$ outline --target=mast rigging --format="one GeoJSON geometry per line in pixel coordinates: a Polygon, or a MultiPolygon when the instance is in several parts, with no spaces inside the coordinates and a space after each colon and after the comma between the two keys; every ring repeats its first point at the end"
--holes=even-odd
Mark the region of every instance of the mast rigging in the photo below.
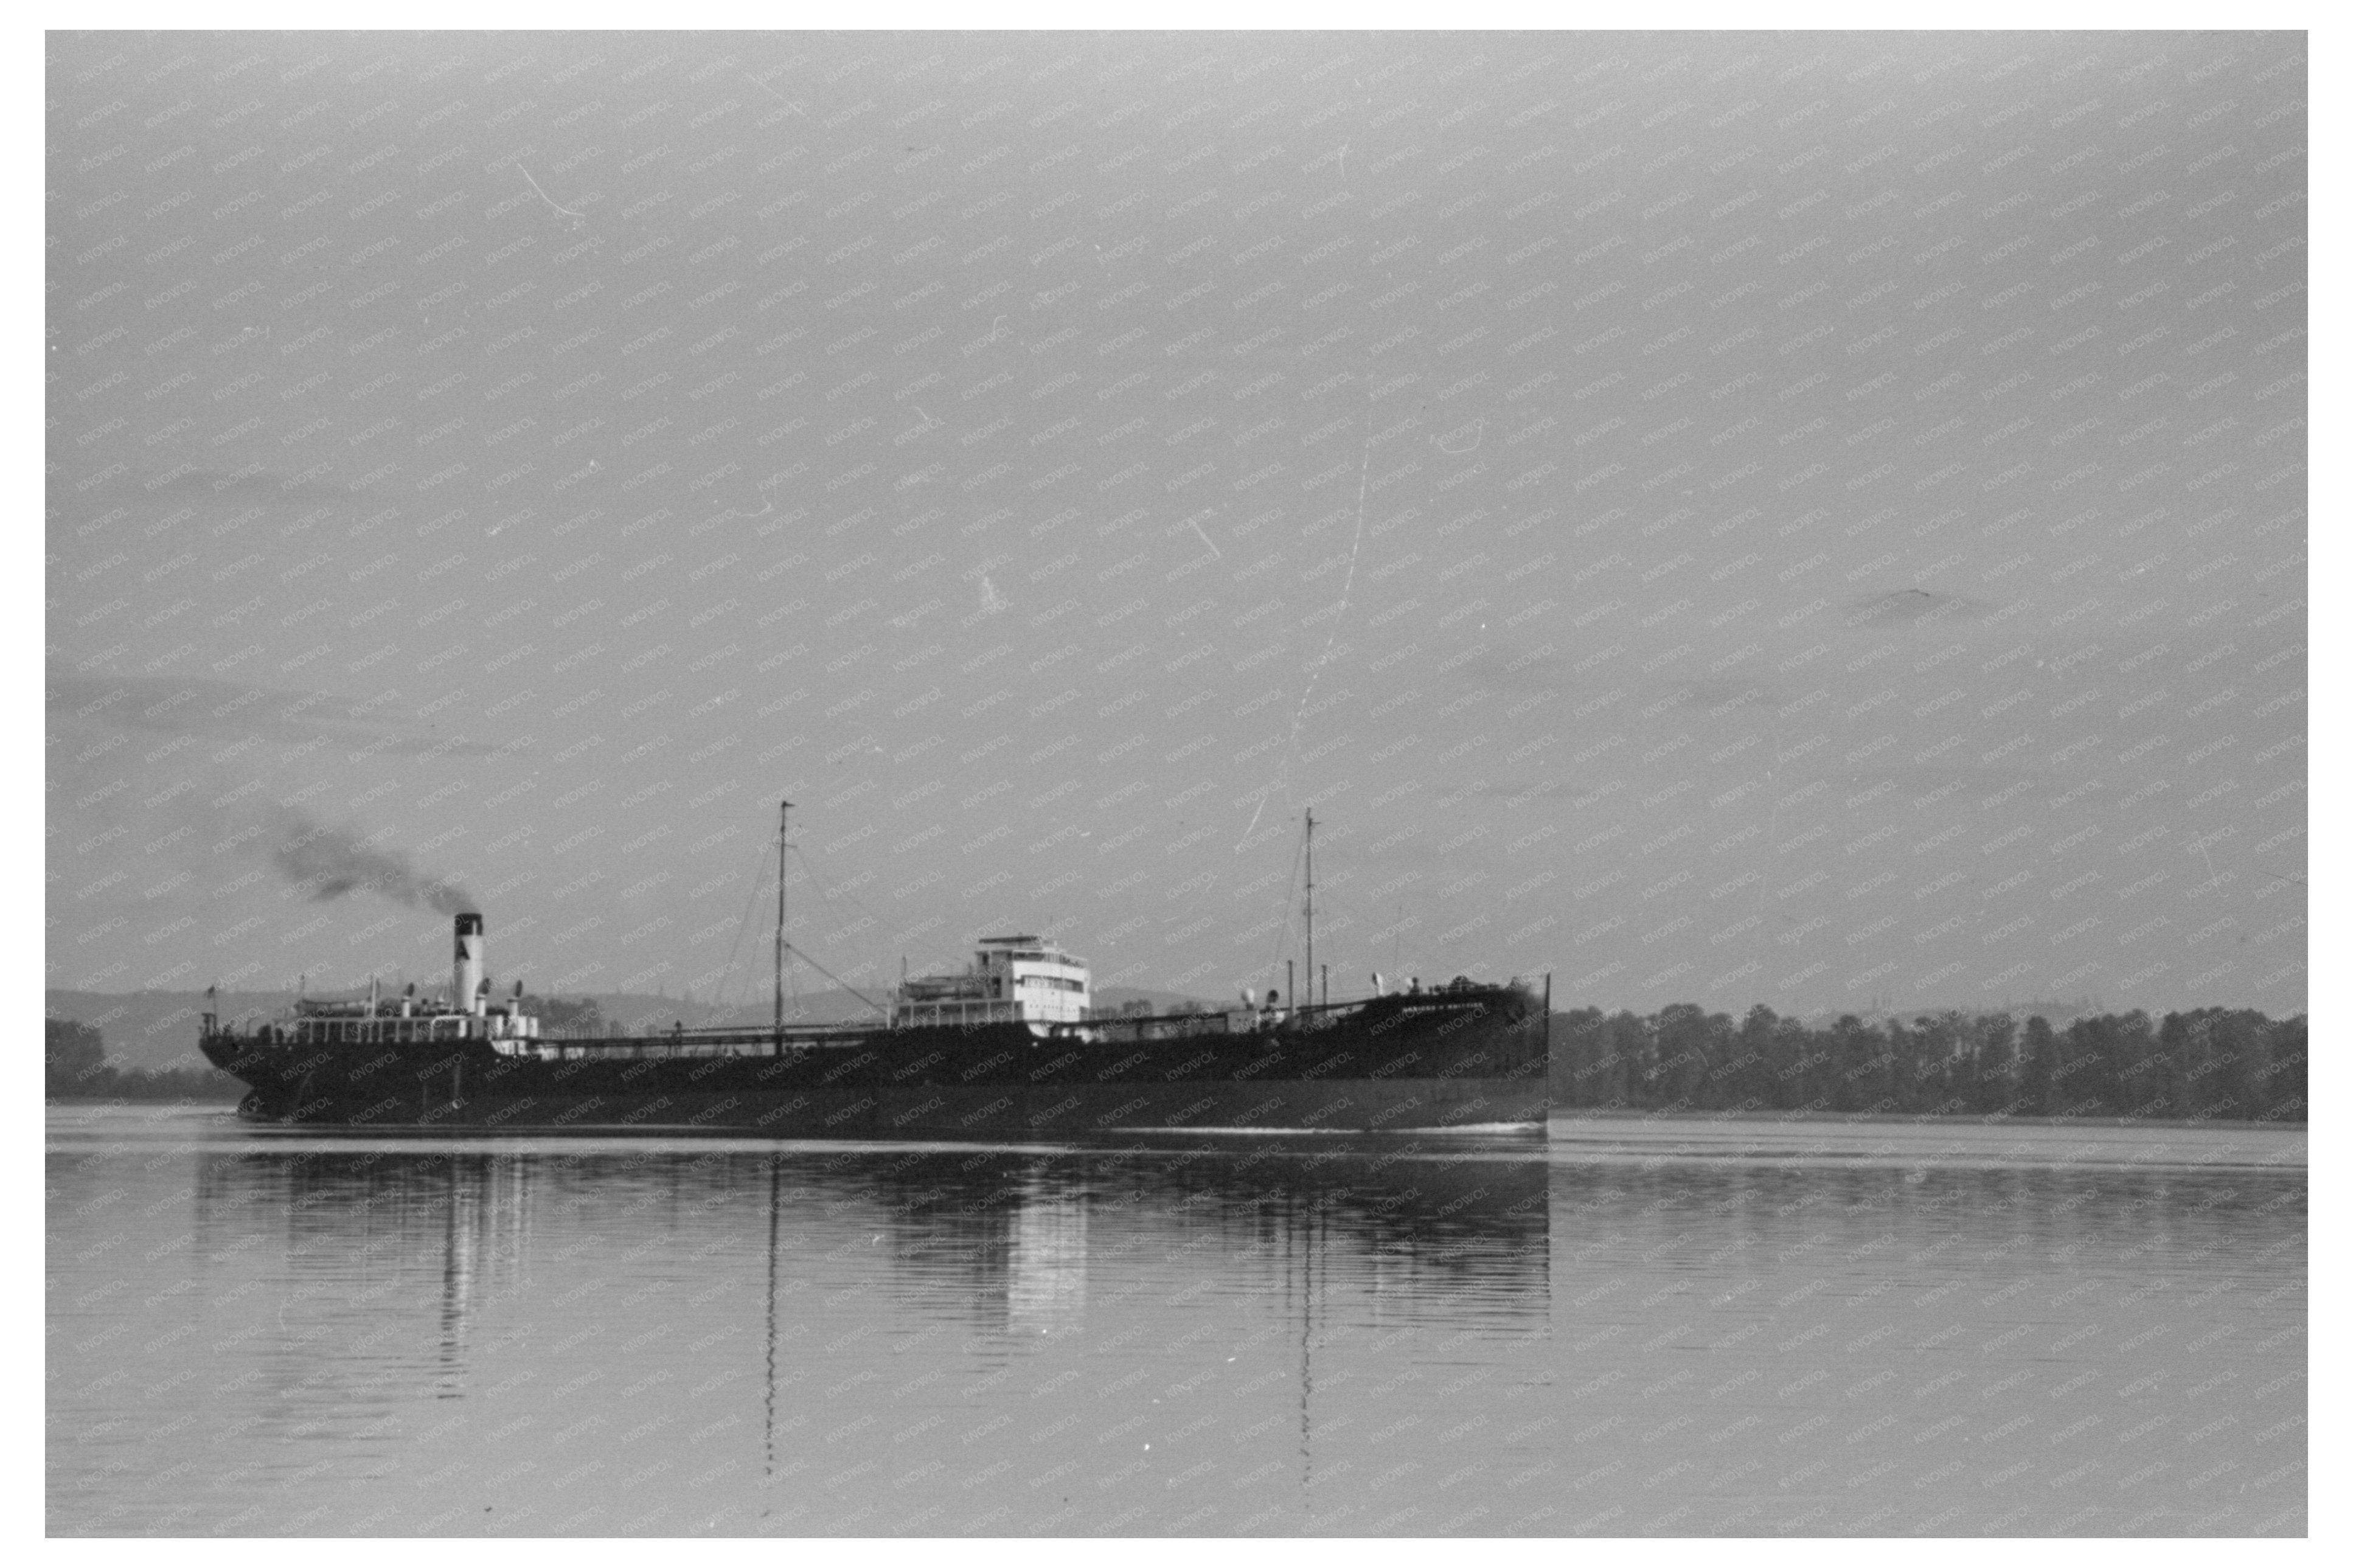
{"type": "Polygon", "coordinates": [[[790,801],[780,801],[777,911],[775,947],[774,1028],[780,1047],[783,1036],[784,1016],[784,972],[786,940],[786,833],[790,801]]]}

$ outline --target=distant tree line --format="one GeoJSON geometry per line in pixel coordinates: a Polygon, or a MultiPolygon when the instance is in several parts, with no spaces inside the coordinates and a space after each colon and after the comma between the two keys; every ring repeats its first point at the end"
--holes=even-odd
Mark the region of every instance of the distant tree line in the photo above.
{"type": "Polygon", "coordinates": [[[45,1022],[45,1095],[47,1099],[165,1100],[196,1100],[235,1101],[244,1095],[246,1085],[212,1067],[142,1071],[117,1068],[106,1062],[102,1035],[97,1027],[77,1021],[48,1017],[45,1022]]]}
{"type": "Polygon", "coordinates": [[[2008,1014],[1972,1016],[1948,1011],[1869,1024],[1851,1014],[1820,1028],[1757,1005],[1740,1020],[1681,1003],[1647,1016],[1583,1008],[1554,1016],[1550,1082],[1555,1108],[1767,1111],[1811,1110],[1890,1114],[2306,1121],[2307,1018],[2276,1020],[2249,1009],[2206,1008],[2154,1018],[2143,1011],[2077,1018],[2060,1030],[2038,1015],[2020,1025],[2008,1014]]]}

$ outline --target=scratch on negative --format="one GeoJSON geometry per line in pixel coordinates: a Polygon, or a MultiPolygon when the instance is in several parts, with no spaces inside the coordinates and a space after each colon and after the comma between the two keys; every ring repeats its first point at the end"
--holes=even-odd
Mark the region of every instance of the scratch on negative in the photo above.
{"type": "Polygon", "coordinates": [[[585,217],[586,215],[565,207],[554,201],[527,172],[518,163],[518,169],[535,192],[556,211],[562,214],[578,218],[585,217]]]}
{"type": "Polygon", "coordinates": [[[1311,666],[1309,679],[1292,721],[1288,744],[1275,781],[1262,795],[1233,852],[1240,854],[1261,819],[1265,803],[1280,787],[1296,753],[1300,729],[1317,681],[1329,660],[1352,593],[1354,576],[1361,549],[1368,479],[1372,406],[1368,396],[1360,468],[1360,483],[1355,538],[1338,605],[1325,647],[1311,666]]]}

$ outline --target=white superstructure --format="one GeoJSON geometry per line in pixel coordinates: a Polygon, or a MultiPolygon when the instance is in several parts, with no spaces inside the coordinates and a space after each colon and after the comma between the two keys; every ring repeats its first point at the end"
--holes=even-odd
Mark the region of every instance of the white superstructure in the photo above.
{"type": "Polygon", "coordinates": [[[298,1001],[292,1012],[272,1026],[289,1041],[298,1045],[382,1046],[473,1039],[490,1040],[503,1054],[512,1054],[520,1042],[540,1038],[540,1020],[524,1010],[522,984],[517,981],[512,1001],[504,1006],[491,1005],[485,960],[485,922],[480,912],[465,911],[456,914],[452,978],[449,999],[418,998],[413,984],[400,998],[379,999],[372,981],[370,996],[365,1001],[298,1001]]]}
{"type": "Polygon", "coordinates": [[[913,978],[902,982],[891,1014],[893,1027],[970,1025],[1012,1022],[1075,1023],[1086,1020],[1091,1008],[1090,972],[1084,961],[1067,953],[1054,942],[1029,934],[980,939],[973,963],[963,973],[913,978]]]}

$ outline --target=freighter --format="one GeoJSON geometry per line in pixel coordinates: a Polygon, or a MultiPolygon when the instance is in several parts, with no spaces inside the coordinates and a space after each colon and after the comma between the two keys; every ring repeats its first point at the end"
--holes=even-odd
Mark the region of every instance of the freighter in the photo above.
{"type": "Polygon", "coordinates": [[[783,1018],[784,881],[780,865],[776,1019],[769,1027],[699,1028],[627,1036],[547,1026],[526,1010],[520,982],[506,1003],[493,999],[485,969],[485,921],[478,911],[457,913],[450,997],[301,1000],[280,1018],[239,1027],[205,1012],[200,1046],[207,1058],[250,1087],[239,1113],[257,1121],[367,1127],[468,1127],[510,1131],[712,1130],[788,1138],[1011,1138],[1137,1130],[1390,1131],[1545,1124],[1550,981],[1375,985],[1369,997],[1297,1005],[1271,991],[1221,1010],[1095,1009],[1087,964],[1054,942],[1028,934],[985,937],[964,973],[903,979],[872,1024],[787,1025],[783,1018]]]}

